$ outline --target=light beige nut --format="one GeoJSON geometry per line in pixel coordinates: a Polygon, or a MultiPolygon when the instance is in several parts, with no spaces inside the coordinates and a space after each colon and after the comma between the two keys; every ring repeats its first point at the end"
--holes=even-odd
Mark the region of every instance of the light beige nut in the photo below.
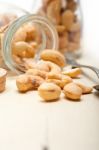
{"type": "Polygon", "coordinates": [[[68,47],[68,51],[75,51],[80,49],[80,43],[79,42],[75,43],[77,42],[69,42],[68,47]]]}
{"type": "Polygon", "coordinates": [[[85,85],[81,83],[76,82],[76,83],[82,90],[83,95],[84,94],[88,94],[92,93],[93,88],[85,85]]]}
{"type": "Polygon", "coordinates": [[[40,77],[39,76],[35,76],[29,75],[24,74],[24,75],[17,76],[19,77],[16,79],[16,85],[18,89],[19,92],[26,92],[30,90],[34,90],[38,88],[40,85],[41,84],[42,84],[44,80],[40,77]]]}
{"type": "Polygon", "coordinates": [[[23,41],[19,41],[21,42],[16,42],[13,47],[13,51],[12,49],[14,55],[16,55],[22,58],[33,58],[35,54],[33,47],[27,43],[23,41]]]}
{"type": "Polygon", "coordinates": [[[41,84],[38,89],[38,92],[41,98],[45,101],[49,101],[58,100],[60,96],[61,92],[61,91],[60,87],[53,83],[48,83],[44,82],[46,83],[41,84]]]}
{"type": "Polygon", "coordinates": [[[65,85],[73,81],[72,80],[69,76],[65,76],[63,75],[62,74],[61,79],[56,79],[59,77],[55,78],[49,78],[45,81],[55,83],[57,85],[62,89],[63,89],[65,85]]]}
{"type": "Polygon", "coordinates": [[[62,72],[62,74],[69,76],[72,78],[77,78],[80,74],[81,76],[82,70],[80,68],[77,68],[68,70],[62,72]]]}
{"type": "Polygon", "coordinates": [[[61,10],[61,1],[59,0],[55,0],[53,1],[48,5],[47,10],[47,15],[50,20],[55,24],[59,24],[61,20],[60,12],[61,10]]]}
{"type": "Polygon", "coordinates": [[[29,43],[32,47],[34,51],[35,55],[37,53],[39,45],[38,47],[38,43],[33,41],[34,42],[29,42],[29,43]]]}
{"type": "Polygon", "coordinates": [[[49,72],[47,75],[47,79],[56,79],[61,80],[62,79],[62,75],[61,74],[57,74],[53,72],[49,72]]]}
{"type": "Polygon", "coordinates": [[[23,65],[26,70],[31,69],[32,69],[36,68],[36,64],[33,60],[33,59],[28,58],[30,59],[25,58],[21,60],[23,60],[23,65]]]}
{"type": "Polygon", "coordinates": [[[59,52],[55,50],[45,50],[41,53],[40,57],[42,57],[40,58],[46,61],[50,61],[60,66],[60,67],[64,67],[66,64],[65,58],[64,55],[63,55],[59,52]]]}
{"type": "Polygon", "coordinates": [[[68,33],[67,32],[59,36],[59,49],[66,49],[68,46],[69,41],[68,40],[68,33]]]}
{"type": "Polygon", "coordinates": [[[61,86],[63,89],[65,85],[72,82],[73,81],[71,77],[64,75],[62,75],[61,84],[61,86]]]}
{"type": "Polygon", "coordinates": [[[44,79],[47,77],[47,72],[46,72],[42,70],[34,69],[30,69],[26,71],[26,74],[35,76],[39,76],[44,79]]]}
{"type": "Polygon", "coordinates": [[[67,0],[67,5],[66,9],[68,9],[74,12],[77,8],[77,2],[76,2],[73,0],[69,0],[68,2],[67,0]]]}
{"type": "Polygon", "coordinates": [[[56,29],[59,34],[63,34],[64,33],[66,29],[64,25],[58,25],[57,24],[56,29]]]}
{"type": "Polygon", "coordinates": [[[55,84],[61,88],[63,88],[63,86],[61,80],[57,79],[46,79],[46,82],[50,83],[54,83],[55,84]]]}
{"type": "Polygon", "coordinates": [[[26,41],[34,41],[32,40],[36,41],[38,35],[36,27],[31,23],[29,23],[25,25],[24,24],[24,28],[23,26],[25,33],[26,31],[26,41]]]}
{"type": "Polygon", "coordinates": [[[59,74],[61,73],[61,69],[58,65],[53,63],[54,62],[46,61],[47,64],[49,68],[49,72],[52,73],[50,72],[54,73],[59,74]]]}
{"type": "Polygon", "coordinates": [[[43,71],[49,72],[50,70],[50,69],[47,62],[43,60],[39,60],[36,65],[36,68],[43,71]]]}
{"type": "Polygon", "coordinates": [[[79,45],[80,41],[81,34],[78,30],[78,32],[69,32],[69,35],[68,35],[70,43],[69,42],[68,48],[70,51],[73,50],[77,50],[80,46],[79,47],[80,43],[79,45]]]}
{"type": "Polygon", "coordinates": [[[13,55],[13,61],[14,59],[15,63],[20,64],[22,64],[22,59],[19,57],[15,55],[13,55]]]}
{"type": "Polygon", "coordinates": [[[26,39],[26,33],[23,27],[22,27],[19,29],[18,30],[15,34],[13,39],[13,43],[21,41],[25,41],[26,39]]]}
{"type": "Polygon", "coordinates": [[[32,82],[29,81],[29,76],[28,76],[24,74],[24,75],[17,76],[19,77],[16,79],[16,85],[18,89],[19,92],[26,92],[30,90],[32,90],[33,84],[32,86],[32,82]]]}
{"type": "Polygon", "coordinates": [[[37,90],[40,85],[44,82],[44,79],[42,77],[38,76],[29,75],[29,80],[32,84],[32,88],[33,90],[37,90]]]}
{"type": "Polygon", "coordinates": [[[7,71],[5,69],[1,68],[0,69],[0,83],[2,83],[6,81],[7,71]]]}
{"type": "Polygon", "coordinates": [[[80,99],[82,95],[82,89],[78,86],[76,86],[78,85],[74,83],[71,83],[67,84],[64,88],[64,90],[63,90],[66,97],[67,98],[73,100],[80,100],[80,99]]]}
{"type": "Polygon", "coordinates": [[[74,22],[71,26],[69,30],[71,32],[78,32],[79,31],[80,33],[81,27],[80,22],[76,21],[78,22],[74,22]]]}
{"type": "Polygon", "coordinates": [[[62,23],[66,28],[68,31],[70,29],[74,21],[75,15],[74,17],[74,13],[70,10],[65,10],[67,11],[63,12],[62,17],[62,23]]]}

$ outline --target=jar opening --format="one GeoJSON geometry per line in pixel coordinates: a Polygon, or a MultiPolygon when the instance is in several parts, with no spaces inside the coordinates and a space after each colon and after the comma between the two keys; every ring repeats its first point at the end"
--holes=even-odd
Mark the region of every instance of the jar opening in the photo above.
{"type": "Polygon", "coordinates": [[[7,66],[13,71],[17,73],[24,71],[23,60],[24,60],[23,58],[30,58],[34,60],[35,61],[37,61],[39,58],[41,51],[45,49],[58,49],[58,37],[57,32],[54,26],[48,19],[41,16],[35,15],[26,15],[22,17],[21,17],[12,23],[5,33],[3,41],[2,52],[3,58],[7,66]],[[18,56],[18,59],[21,59],[21,55],[19,53],[23,54],[22,55],[22,60],[21,63],[17,64],[20,60],[15,61],[15,57],[13,57],[13,54],[17,54],[15,55],[18,56]],[[33,52],[30,47],[30,44],[32,48],[34,46],[36,47],[36,43],[38,47],[36,48],[35,48],[37,51],[34,57],[33,52]],[[31,58],[27,52],[30,48],[31,52],[31,58]],[[16,53],[16,46],[18,50],[16,53]],[[31,35],[28,33],[32,32],[32,34],[31,35]],[[35,39],[31,39],[35,37],[35,39]],[[20,35],[19,33],[20,31],[20,35]],[[14,51],[15,49],[15,53],[14,51]],[[22,38],[24,39],[21,39],[22,38]]]}

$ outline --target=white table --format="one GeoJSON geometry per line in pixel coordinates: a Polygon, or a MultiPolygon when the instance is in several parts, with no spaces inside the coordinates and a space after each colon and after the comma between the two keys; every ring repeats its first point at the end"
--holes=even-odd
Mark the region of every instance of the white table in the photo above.
{"type": "MultiPolygon", "coordinates": [[[[50,103],[45,103],[40,101],[41,99],[36,92],[31,91],[26,94],[19,94],[16,88],[14,79],[10,78],[7,82],[7,88],[4,93],[0,95],[0,150],[28,150],[26,149],[33,150],[41,150],[41,145],[46,142],[46,128],[48,128],[48,139],[50,147],[50,150],[99,150],[99,95],[94,94],[88,95],[83,96],[80,102],[72,102],[65,99],[63,95],[61,95],[61,100],[56,102],[50,103]]],[[[96,83],[85,78],[81,78],[86,84],[93,85],[96,83]]],[[[88,62],[87,61],[87,55],[85,55],[84,59],[84,63],[88,62]]],[[[92,72],[92,76],[95,77],[95,76],[92,72]]],[[[82,58],[81,62],[83,61],[82,58]]]]}

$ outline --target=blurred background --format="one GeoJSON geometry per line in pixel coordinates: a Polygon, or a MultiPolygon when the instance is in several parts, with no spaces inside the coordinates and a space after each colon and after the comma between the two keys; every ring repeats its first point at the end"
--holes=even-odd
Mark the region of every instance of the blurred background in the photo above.
{"type": "MultiPolygon", "coordinates": [[[[95,57],[93,58],[98,59],[99,41],[98,42],[99,38],[99,16],[98,18],[99,10],[99,1],[97,0],[80,0],[82,10],[83,14],[83,43],[84,43],[83,46],[86,53],[89,53],[90,58],[91,57],[95,57]]],[[[31,12],[35,12],[35,10],[38,6],[39,5],[41,0],[30,0],[26,1],[22,0],[0,0],[0,2],[6,2],[10,3],[15,4],[20,7],[25,9],[31,12]]]]}

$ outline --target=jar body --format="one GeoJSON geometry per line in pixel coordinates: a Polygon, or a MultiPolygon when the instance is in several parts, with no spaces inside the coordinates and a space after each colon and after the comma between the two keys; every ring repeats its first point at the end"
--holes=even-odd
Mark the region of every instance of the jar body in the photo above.
{"type": "Polygon", "coordinates": [[[5,62],[8,67],[11,70],[17,73],[25,72],[28,69],[32,68],[36,61],[37,62],[39,60],[41,51],[47,49],[58,49],[58,35],[56,30],[52,23],[46,18],[39,15],[34,15],[30,14],[21,17],[16,20],[9,26],[4,35],[2,45],[2,55],[5,62]]]}
{"type": "Polygon", "coordinates": [[[26,14],[28,14],[28,12],[23,9],[20,8],[15,5],[13,5],[9,3],[0,2],[0,67],[7,68],[7,67],[4,62],[1,51],[1,46],[3,42],[3,37],[4,35],[6,30],[11,23],[20,17],[26,14]]]}
{"type": "Polygon", "coordinates": [[[54,25],[57,30],[59,38],[59,50],[63,53],[68,52],[72,52],[76,54],[77,55],[81,54],[81,50],[82,36],[82,14],[81,10],[80,1],[78,0],[37,0],[37,1],[33,3],[35,4],[34,7],[35,7],[36,4],[36,8],[37,9],[33,8],[33,12],[36,11],[36,13],[40,13],[42,15],[47,17],[52,21],[54,25]]]}

